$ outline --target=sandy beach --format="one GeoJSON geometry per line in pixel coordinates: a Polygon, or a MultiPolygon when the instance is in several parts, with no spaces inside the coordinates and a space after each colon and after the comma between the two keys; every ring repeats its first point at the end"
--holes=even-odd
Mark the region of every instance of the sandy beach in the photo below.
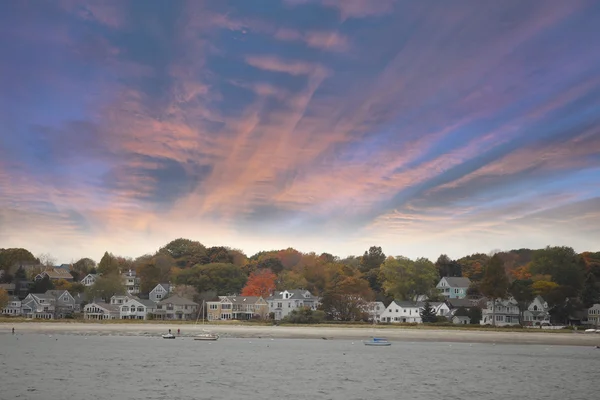
{"type": "Polygon", "coordinates": [[[515,332],[431,329],[374,328],[301,326],[204,325],[190,325],[141,323],[123,324],[97,323],[71,323],[18,322],[14,323],[0,323],[0,333],[9,333],[14,326],[16,333],[32,333],[94,335],[133,335],[152,336],[164,333],[170,328],[174,332],[181,328],[181,336],[193,336],[205,330],[217,333],[223,337],[240,338],[283,338],[345,340],[360,340],[375,336],[386,337],[390,340],[403,341],[418,341],[484,343],[593,346],[600,345],[600,334],[588,334],[581,332],[550,333],[544,332],[515,332]]]}

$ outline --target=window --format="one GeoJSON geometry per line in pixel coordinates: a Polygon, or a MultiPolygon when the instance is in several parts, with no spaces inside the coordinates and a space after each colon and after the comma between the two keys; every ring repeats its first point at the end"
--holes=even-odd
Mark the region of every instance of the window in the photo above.
{"type": "Polygon", "coordinates": [[[143,312],[144,310],[144,308],[142,307],[138,307],[137,310],[139,312],[143,312]]]}
{"type": "Polygon", "coordinates": [[[498,321],[503,322],[504,320],[504,316],[500,315],[496,315],[496,321],[498,321]]]}
{"type": "Polygon", "coordinates": [[[158,294],[157,293],[156,298],[161,299],[162,298],[162,294],[158,294]]]}
{"type": "Polygon", "coordinates": [[[277,303],[277,308],[282,308],[282,303],[280,302],[277,303]]]}
{"type": "Polygon", "coordinates": [[[211,310],[216,310],[218,309],[218,305],[216,304],[210,304],[209,307],[211,310]]]}

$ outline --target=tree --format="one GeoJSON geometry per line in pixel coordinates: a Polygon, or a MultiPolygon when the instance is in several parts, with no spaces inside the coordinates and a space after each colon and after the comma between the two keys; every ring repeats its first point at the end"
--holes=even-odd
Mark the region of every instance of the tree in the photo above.
{"type": "Polygon", "coordinates": [[[189,269],[181,270],[175,280],[177,284],[193,285],[200,294],[213,291],[220,295],[229,295],[239,293],[246,283],[247,277],[241,267],[232,264],[210,263],[212,264],[197,265],[189,269]]]}
{"type": "Polygon", "coordinates": [[[423,309],[420,314],[423,323],[429,323],[436,322],[437,317],[434,309],[429,302],[430,301],[426,301],[424,305],[423,309]]]}
{"type": "Polygon", "coordinates": [[[30,263],[34,263],[38,262],[38,261],[31,252],[23,248],[10,248],[4,249],[0,248],[0,269],[3,269],[7,271],[11,268],[16,265],[30,263]]]}
{"type": "Polygon", "coordinates": [[[367,252],[366,250],[362,258],[360,264],[360,272],[366,272],[372,269],[380,268],[382,264],[386,259],[386,257],[382,250],[382,248],[378,246],[371,246],[367,252]]]}
{"type": "Polygon", "coordinates": [[[275,285],[276,275],[269,269],[261,269],[257,271],[252,273],[251,273],[241,293],[244,296],[259,296],[266,298],[272,295],[275,289],[275,285]]]}
{"type": "Polygon", "coordinates": [[[547,298],[551,292],[559,287],[557,283],[549,281],[544,280],[540,280],[532,283],[532,290],[535,295],[539,295],[547,300],[547,298]]]}
{"type": "Polygon", "coordinates": [[[7,306],[9,302],[9,296],[7,291],[3,289],[0,288],[0,310],[4,309],[7,306]]]}
{"type": "Polygon", "coordinates": [[[72,264],[71,270],[71,274],[75,273],[77,276],[73,279],[78,280],[83,279],[87,274],[92,273],[91,270],[96,267],[96,262],[89,258],[82,258],[72,264]]]}
{"type": "Polygon", "coordinates": [[[211,247],[206,250],[206,253],[210,263],[233,263],[233,256],[226,247],[220,246],[211,247]]]}
{"type": "Polygon", "coordinates": [[[96,298],[100,298],[109,303],[111,297],[115,295],[121,295],[126,293],[126,289],[123,283],[123,281],[120,275],[115,273],[104,275],[98,277],[93,285],[88,288],[86,295],[88,301],[92,301],[96,298]]]}
{"type": "Polygon", "coordinates": [[[284,268],[282,263],[279,259],[275,257],[271,257],[260,261],[258,262],[257,267],[259,269],[268,269],[272,271],[273,273],[278,274],[282,272],[284,268]]]}
{"type": "Polygon", "coordinates": [[[381,266],[381,274],[385,291],[399,300],[412,300],[415,296],[430,294],[436,283],[438,276],[435,266],[432,262],[425,258],[419,258],[415,262],[406,257],[399,256],[397,257],[388,257],[381,266]]]}
{"type": "Polygon", "coordinates": [[[47,268],[50,268],[56,265],[56,258],[51,255],[52,254],[47,253],[43,253],[43,254],[38,255],[37,259],[38,259],[40,264],[47,268]]]}
{"type": "Polygon", "coordinates": [[[292,289],[303,289],[308,287],[308,282],[302,274],[295,271],[283,271],[280,275],[276,285],[279,290],[292,289]]]}
{"type": "Polygon", "coordinates": [[[111,253],[105,252],[97,268],[99,274],[107,275],[117,273],[119,272],[119,265],[117,259],[111,253]]]}
{"type": "Polygon", "coordinates": [[[435,264],[439,277],[439,278],[446,277],[462,277],[462,269],[461,264],[455,261],[450,259],[447,255],[443,254],[439,256],[439,257],[435,264]]]}
{"type": "Polygon", "coordinates": [[[49,290],[53,290],[54,288],[53,282],[51,281],[47,275],[40,279],[35,281],[31,290],[32,293],[44,293],[49,290]]]}
{"type": "Polygon", "coordinates": [[[149,293],[158,283],[166,283],[170,281],[170,274],[171,268],[175,265],[175,261],[168,253],[158,253],[153,256],[146,255],[138,258],[135,262],[137,275],[140,279],[140,289],[141,293],[149,293]]]}
{"type": "Polygon", "coordinates": [[[509,288],[509,292],[513,297],[517,301],[519,309],[519,321],[520,325],[523,325],[523,314],[535,297],[532,285],[533,285],[533,280],[516,280],[512,282],[509,288]]]}
{"type": "Polygon", "coordinates": [[[600,303],[600,289],[597,282],[595,277],[592,273],[588,273],[583,285],[581,296],[581,301],[584,307],[588,308],[592,307],[595,303],[600,303]]]}
{"type": "Polygon", "coordinates": [[[482,316],[482,312],[481,308],[477,307],[471,307],[468,311],[468,315],[470,319],[470,324],[474,324],[476,325],[480,324],[480,323],[482,316]]]}
{"type": "Polygon", "coordinates": [[[186,239],[180,238],[172,241],[163,247],[159,249],[159,252],[169,254],[175,261],[177,266],[181,268],[189,268],[199,264],[208,264],[210,261],[207,255],[207,248],[199,242],[186,239]]]}
{"type": "Polygon", "coordinates": [[[552,276],[552,281],[559,285],[571,287],[577,293],[582,287],[585,276],[585,261],[570,247],[561,246],[563,247],[547,247],[541,250],[536,250],[533,254],[530,266],[530,270],[533,275],[539,274],[552,276]]]}
{"type": "Polygon", "coordinates": [[[482,280],[479,286],[479,289],[483,295],[489,298],[492,303],[492,323],[495,327],[495,306],[496,300],[505,298],[508,290],[509,284],[508,278],[506,274],[502,260],[498,254],[495,254],[490,260],[486,267],[482,280]]]}

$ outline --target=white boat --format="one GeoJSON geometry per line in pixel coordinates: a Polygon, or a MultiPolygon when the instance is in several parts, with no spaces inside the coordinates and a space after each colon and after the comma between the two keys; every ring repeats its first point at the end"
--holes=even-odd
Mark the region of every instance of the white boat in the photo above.
{"type": "Polygon", "coordinates": [[[372,338],[371,340],[363,341],[363,343],[367,346],[391,346],[391,342],[390,342],[385,338],[372,338]]]}
{"type": "MultiPolygon", "coordinates": [[[[205,329],[202,330],[205,332],[194,337],[194,340],[205,341],[215,341],[219,339],[219,335],[208,331],[205,329]]],[[[202,315],[202,325],[204,325],[205,321],[204,319],[205,301],[203,300],[201,309],[196,321],[196,326],[200,315],[201,313],[202,315]]]]}
{"type": "Polygon", "coordinates": [[[170,333],[166,334],[163,334],[162,337],[164,339],[174,339],[177,337],[170,333]]]}

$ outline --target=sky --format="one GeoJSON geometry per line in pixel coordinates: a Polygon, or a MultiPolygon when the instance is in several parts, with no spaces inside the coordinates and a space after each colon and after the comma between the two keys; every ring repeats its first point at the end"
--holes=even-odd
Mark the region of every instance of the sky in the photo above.
{"type": "Polygon", "coordinates": [[[339,256],[360,255],[372,245],[381,246],[386,254],[436,259],[442,252],[454,258],[478,252],[565,244],[579,251],[600,250],[600,4],[596,0],[412,1],[377,0],[129,1],[24,0],[0,2],[0,248],[25,247],[34,254],[49,253],[62,263],[88,256],[98,261],[105,251],[132,258],[151,252],[179,237],[240,249],[247,253],[292,247],[305,252],[328,252],[339,256]]]}

